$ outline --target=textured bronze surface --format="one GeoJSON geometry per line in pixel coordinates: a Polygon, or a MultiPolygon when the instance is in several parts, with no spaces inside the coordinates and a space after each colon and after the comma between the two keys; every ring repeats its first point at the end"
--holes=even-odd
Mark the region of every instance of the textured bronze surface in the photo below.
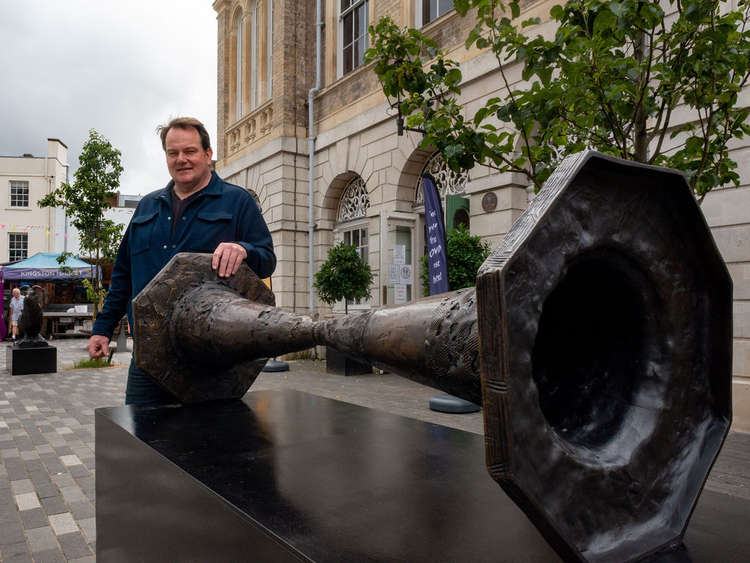
{"type": "Polygon", "coordinates": [[[39,286],[35,284],[26,295],[24,299],[24,306],[19,321],[19,328],[23,335],[22,339],[18,341],[15,345],[22,348],[36,348],[49,346],[48,342],[40,334],[42,326],[43,318],[44,290],[39,286]]]}
{"type": "Polygon", "coordinates": [[[177,255],[134,301],[137,364],[184,402],[242,396],[267,357],[322,343],[484,406],[486,454],[489,473],[530,518],[562,557],[571,560],[633,560],[680,541],[701,489],[729,427],[731,415],[731,281],[706,224],[683,177],[677,172],[634,164],[589,151],[567,158],[479,271],[477,287],[402,306],[318,322],[273,308],[266,287],[245,267],[229,282],[215,279],[208,255],[177,255]]]}

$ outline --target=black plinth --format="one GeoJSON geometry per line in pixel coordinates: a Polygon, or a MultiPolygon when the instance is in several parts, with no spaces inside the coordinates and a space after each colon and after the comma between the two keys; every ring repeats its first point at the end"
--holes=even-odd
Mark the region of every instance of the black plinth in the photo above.
{"type": "Polygon", "coordinates": [[[372,366],[370,363],[361,361],[348,356],[331,347],[326,347],[326,372],[328,373],[349,376],[355,375],[372,374],[372,366]]]}
{"type": "Polygon", "coordinates": [[[25,347],[15,346],[8,346],[6,353],[6,366],[11,375],[23,375],[45,373],[53,373],[57,372],[57,348],[53,346],[25,347]]]}
{"type": "MultiPolygon", "coordinates": [[[[554,561],[558,559],[533,526],[488,475],[484,467],[484,437],[307,394],[287,390],[251,392],[243,400],[192,406],[103,408],[96,411],[97,556],[99,561],[231,561],[246,560],[269,561],[554,561]]],[[[686,536],[687,549],[670,555],[669,561],[745,561],[750,549],[750,502],[706,491],[699,502],[686,536]]]]}

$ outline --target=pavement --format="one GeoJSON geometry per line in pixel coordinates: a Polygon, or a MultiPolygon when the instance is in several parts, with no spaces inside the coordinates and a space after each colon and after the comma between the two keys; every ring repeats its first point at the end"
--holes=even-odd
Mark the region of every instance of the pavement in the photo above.
{"type": "MultiPolygon", "coordinates": [[[[74,362],[87,358],[84,339],[53,341],[58,348],[58,373],[10,377],[5,367],[5,352],[0,348],[0,535],[0,562],[79,562],[94,561],[96,548],[95,493],[94,408],[123,404],[130,351],[114,354],[115,367],[92,369],[73,369],[74,362]]],[[[441,392],[391,374],[377,374],[348,377],[326,374],[324,362],[306,361],[290,362],[291,371],[260,374],[251,390],[289,388],[480,434],[482,430],[482,413],[449,415],[428,410],[429,398],[441,392]]],[[[750,434],[731,432],[706,484],[706,488],[750,500],[750,434]]]]}

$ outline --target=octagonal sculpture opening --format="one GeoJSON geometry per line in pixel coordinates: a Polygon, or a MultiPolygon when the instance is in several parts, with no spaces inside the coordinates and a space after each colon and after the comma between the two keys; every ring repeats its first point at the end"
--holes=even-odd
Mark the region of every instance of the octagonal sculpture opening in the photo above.
{"type": "Polygon", "coordinates": [[[636,164],[589,151],[566,159],[478,273],[477,286],[481,368],[489,472],[521,506],[562,556],[572,560],[625,560],[649,550],[657,550],[680,539],[702,487],[729,428],[731,416],[731,281],[704,219],[683,176],[674,171],[636,164]]]}

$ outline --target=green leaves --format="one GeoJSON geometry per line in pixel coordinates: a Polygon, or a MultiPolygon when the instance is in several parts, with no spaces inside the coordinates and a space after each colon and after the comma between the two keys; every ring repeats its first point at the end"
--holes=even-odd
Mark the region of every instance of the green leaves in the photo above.
{"type": "Polygon", "coordinates": [[[532,22],[519,23],[520,3],[495,0],[460,0],[453,3],[461,16],[473,9],[477,22],[466,38],[466,48],[490,48],[498,63],[503,94],[467,116],[459,102],[461,75],[458,65],[435,50],[429,53],[434,58],[425,71],[424,47],[430,39],[415,30],[400,30],[390,21],[371,30],[376,71],[386,93],[410,100],[402,109],[426,130],[422,145],[438,148],[451,168],[462,171],[481,163],[503,171],[523,172],[538,188],[565,155],[587,148],[631,159],[683,169],[698,196],[717,186],[737,182],[736,165],[729,159],[727,145],[733,139],[748,134],[747,113],[734,107],[750,75],[750,3],[743,1],[732,11],[725,2],[702,0],[660,1],[626,0],[571,0],[551,8],[550,15],[558,25],[553,39],[523,34],[532,22]],[[512,84],[505,72],[506,65],[519,60],[524,84],[512,84]],[[680,104],[697,120],[683,127],[672,120],[680,104]],[[394,87],[394,75],[403,77],[394,87]]]}
{"type": "MultiPolygon", "coordinates": [[[[476,276],[479,268],[486,259],[490,251],[490,245],[482,241],[480,236],[470,234],[464,227],[459,227],[448,232],[446,238],[447,265],[449,286],[451,290],[455,290],[467,287],[473,287],[476,282],[476,276]]],[[[425,255],[422,260],[421,280],[424,294],[429,296],[429,284],[428,277],[427,256],[425,255]]]]}
{"type": "Polygon", "coordinates": [[[106,259],[114,259],[124,227],[104,218],[104,211],[112,206],[108,199],[119,189],[119,181],[123,168],[120,162],[121,152],[112,146],[108,140],[92,129],[79,157],[79,166],[74,175],[73,184],[63,183],[60,188],[48,194],[37,203],[41,207],[61,207],[71,219],[71,223],[79,231],[81,251],[91,257],[98,257],[106,259]]]}
{"type": "Polygon", "coordinates": [[[321,299],[326,303],[332,305],[343,298],[347,302],[359,299],[369,298],[371,294],[370,287],[373,281],[373,276],[369,265],[363,261],[355,247],[342,242],[329,250],[327,259],[315,275],[314,285],[321,299]]]}

